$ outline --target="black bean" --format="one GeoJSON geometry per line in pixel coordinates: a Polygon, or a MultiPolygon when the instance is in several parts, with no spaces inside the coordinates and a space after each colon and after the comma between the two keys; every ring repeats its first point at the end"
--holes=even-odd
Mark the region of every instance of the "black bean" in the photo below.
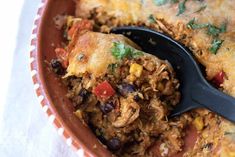
{"type": "Polygon", "coordinates": [[[60,62],[56,59],[52,59],[50,63],[51,63],[51,66],[55,74],[56,73],[58,75],[64,75],[65,71],[65,70],[60,62]]]}
{"type": "Polygon", "coordinates": [[[114,107],[113,103],[107,103],[105,104],[100,104],[100,110],[105,114],[109,113],[110,112],[114,109],[114,107]]]}
{"type": "Polygon", "coordinates": [[[79,93],[79,95],[82,99],[82,103],[83,103],[87,100],[91,93],[87,90],[84,88],[82,88],[79,93]]]}
{"type": "Polygon", "coordinates": [[[135,92],[135,86],[130,84],[121,84],[123,85],[119,85],[118,88],[119,93],[123,96],[127,96],[128,92],[129,93],[135,92]]]}
{"type": "Polygon", "coordinates": [[[101,143],[102,142],[104,145],[106,142],[106,140],[104,136],[102,135],[98,136],[97,136],[101,143]]]}
{"type": "MultiPolygon", "coordinates": [[[[107,141],[103,135],[103,133],[101,129],[96,127],[91,121],[88,121],[87,123],[89,127],[97,137],[102,143],[106,144],[106,140],[107,141]]],[[[89,120],[91,116],[88,112],[88,114],[89,120]]]]}
{"type": "Polygon", "coordinates": [[[134,98],[134,101],[138,102],[142,99],[137,95],[134,95],[133,100],[134,98]]]}
{"type": "Polygon", "coordinates": [[[118,138],[114,137],[115,138],[111,138],[111,139],[107,141],[107,146],[110,150],[115,151],[119,150],[121,147],[121,142],[118,138]]]}
{"type": "Polygon", "coordinates": [[[90,94],[90,92],[84,88],[82,88],[79,93],[79,96],[84,97],[82,98],[87,98],[90,94]]]}

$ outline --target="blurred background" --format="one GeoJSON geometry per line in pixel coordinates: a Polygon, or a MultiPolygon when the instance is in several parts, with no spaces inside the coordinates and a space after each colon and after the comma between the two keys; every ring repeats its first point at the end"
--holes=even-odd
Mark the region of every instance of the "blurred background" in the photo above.
{"type": "Polygon", "coordinates": [[[0,28],[0,36],[1,34],[0,43],[1,46],[0,51],[0,157],[73,157],[77,156],[72,150],[71,148],[66,145],[62,138],[58,135],[54,126],[49,123],[46,114],[44,114],[38,102],[34,91],[30,74],[29,61],[29,54],[30,38],[34,19],[41,0],[8,0],[6,1],[2,1],[0,7],[0,19],[1,23],[0,28]]]}

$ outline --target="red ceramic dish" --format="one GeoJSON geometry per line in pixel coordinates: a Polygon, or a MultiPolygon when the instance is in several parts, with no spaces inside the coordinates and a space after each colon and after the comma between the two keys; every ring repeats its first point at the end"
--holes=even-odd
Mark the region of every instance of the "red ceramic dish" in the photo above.
{"type": "Polygon", "coordinates": [[[38,9],[37,18],[34,23],[35,27],[33,30],[33,35],[34,37],[31,42],[32,47],[32,51],[30,53],[30,59],[31,73],[36,93],[42,106],[43,111],[48,115],[50,121],[57,127],[58,133],[64,137],[68,145],[71,145],[77,153],[81,156],[105,156],[110,154],[99,142],[94,135],[90,132],[89,128],[82,124],[80,120],[73,114],[74,110],[70,102],[65,96],[66,92],[66,88],[62,85],[59,79],[48,69],[46,61],[50,61],[55,56],[54,49],[54,45],[58,45],[61,40],[61,32],[56,29],[54,24],[53,19],[56,15],[64,13],[69,14],[73,14],[74,9],[74,5],[72,0],[62,0],[58,1],[48,0],[49,1],[43,0],[40,8],[38,9]]]}
{"type": "MultiPolygon", "coordinates": [[[[68,145],[72,146],[75,151],[81,156],[99,156],[97,157],[111,156],[111,154],[97,139],[87,126],[82,123],[73,113],[75,110],[71,104],[71,103],[65,96],[67,91],[65,86],[61,82],[59,78],[49,69],[48,63],[51,59],[55,58],[55,54],[54,49],[61,43],[62,39],[62,32],[56,29],[53,20],[54,17],[59,14],[64,14],[73,15],[75,10],[75,6],[73,0],[61,0],[57,1],[51,0],[42,0],[41,6],[38,10],[37,17],[34,24],[36,26],[33,30],[33,37],[31,42],[32,50],[30,53],[30,61],[31,73],[36,93],[41,104],[43,111],[48,115],[49,119],[56,127],[58,131],[59,135],[62,135],[66,141],[68,145]]],[[[192,146],[196,138],[195,133],[191,133],[194,131],[187,131],[191,134],[186,136],[186,143],[187,147],[192,146]]],[[[182,156],[182,154],[178,154],[177,156],[182,156]]]]}

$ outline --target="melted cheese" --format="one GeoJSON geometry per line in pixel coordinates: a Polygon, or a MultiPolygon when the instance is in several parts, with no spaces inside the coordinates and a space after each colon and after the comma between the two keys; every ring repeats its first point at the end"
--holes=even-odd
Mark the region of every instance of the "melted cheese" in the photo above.
{"type": "Polygon", "coordinates": [[[177,17],[178,8],[178,4],[167,3],[167,4],[160,6],[154,4],[153,0],[118,0],[120,1],[112,0],[79,0],[77,4],[77,9],[76,14],[80,17],[88,17],[91,10],[97,9],[100,14],[104,13],[104,16],[100,16],[100,21],[105,21],[101,18],[115,17],[115,21],[114,25],[138,24],[138,22],[145,23],[148,27],[149,23],[148,17],[151,13],[159,20],[164,20],[166,24],[163,24],[159,22],[160,30],[170,34],[174,38],[182,42],[195,51],[193,52],[197,58],[206,68],[207,75],[210,79],[217,73],[222,70],[226,73],[227,79],[223,84],[225,91],[231,95],[235,96],[235,76],[234,72],[235,52],[235,45],[233,44],[235,41],[235,32],[234,28],[235,22],[235,9],[233,0],[206,0],[202,2],[190,0],[186,2],[186,12],[177,17]],[[185,25],[193,18],[196,18],[198,23],[210,23],[218,27],[224,22],[228,21],[227,33],[220,35],[220,38],[225,41],[219,50],[217,55],[212,54],[209,50],[213,38],[206,34],[206,29],[188,30],[185,25]],[[203,5],[207,6],[205,10],[195,13],[203,5]],[[188,37],[188,41],[182,39],[183,33],[188,37]],[[229,50],[229,58],[227,54],[229,50]]]}
{"type": "Polygon", "coordinates": [[[131,41],[125,37],[121,35],[107,34],[98,33],[94,32],[86,32],[78,37],[75,46],[69,55],[69,65],[67,69],[68,74],[66,76],[74,75],[76,76],[80,76],[85,73],[87,72],[91,74],[95,77],[98,77],[104,74],[107,70],[109,64],[117,62],[117,60],[112,56],[111,49],[113,45],[113,42],[117,42],[118,41],[131,46],[135,48],[139,47],[131,41]]]}

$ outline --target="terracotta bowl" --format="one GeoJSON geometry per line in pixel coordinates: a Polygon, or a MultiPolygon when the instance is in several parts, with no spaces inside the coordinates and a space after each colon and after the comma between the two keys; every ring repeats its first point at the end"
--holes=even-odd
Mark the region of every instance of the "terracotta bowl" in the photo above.
{"type": "MultiPolygon", "coordinates": [[[[34,24],[35,26],[33,30],[33,37],[31,42],[32,50],[30,54],[30,60],[31,72],[34,85],[36,92],[43,110],[48,116],[50,121],[55,125],[58,131],[59,135],[63,136],[67,143],[69,145],[81,156],[96,156],[100,157],[111,156],[111,153],[99,142],[95,136],[88,127],[81,122],[73,113],[75,109],[71,103],[66,97],[66,88],[61,81],[55,74],[50,71],[48,64],[51,59],[55,58],[54,48],[61,44],[62,38],[62,32],[55,28],[55,25],[53,19],[56,15],[60,14],[64,14],[73,15],[75,11],[75,3],[71,0],[42,0],[41,6],[38,10],[37,17],[34,24]]],[[[185,151],[188,147],[192,147],[196,138],[195,131],[189,128],[185,141],[186,144],[185,151]]],[[[181,153],[173,156],[182,156],[182,153],[181,153]]],[[[156,150],[156,157],[158,153],[156,150]]]]}

